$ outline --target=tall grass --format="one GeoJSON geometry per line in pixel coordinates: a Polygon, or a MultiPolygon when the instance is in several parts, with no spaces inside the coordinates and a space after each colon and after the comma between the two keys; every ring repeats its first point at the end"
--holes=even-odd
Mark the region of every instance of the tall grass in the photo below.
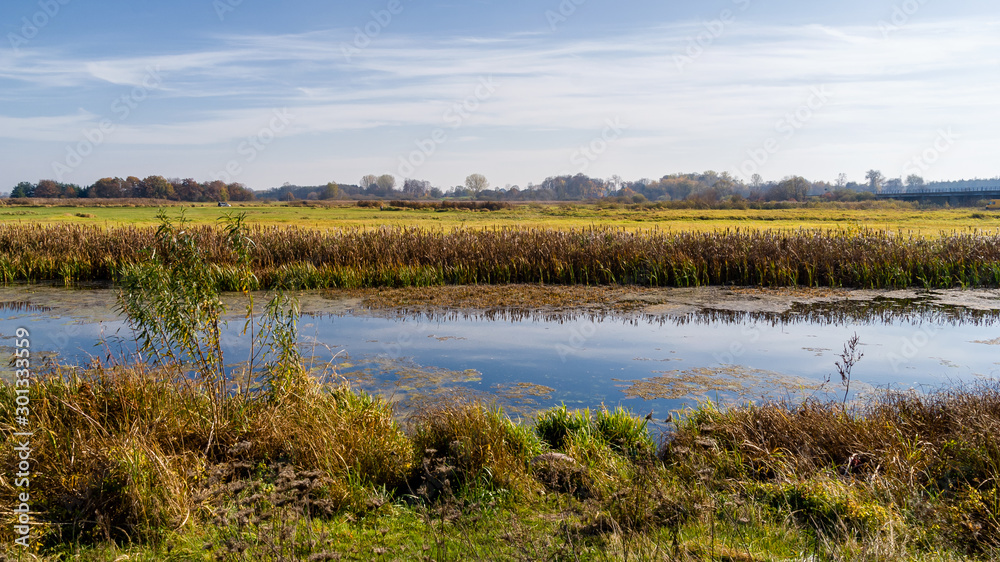
{"type": "MultiPolygon", "coordinates": [[[[207,551],[219,559],[392,559],[495,559],[502,547],[505,558],[524,559],[730,559],[931,560],[992,559],[1000,549],[1000,454],[995,437],[1000,427],[1000,390],[995,385],[926,395],[887,393],[849,410],[839,403],[767,404],[720,410],[707,403],[681,418],[657,456],[651,455],[644,420],[618,410],[596,413],[550,409],[532,423],[516,423],[496,408],[474,403],[457,403],[420,412],[406,431],[385,401],[344,388],[311,388],[283,402],[253,401],[246,409],[228,408],[220,421],[204,391],[165,370],[95,367],[75,374],[54,372],[37,383],[31,403],[40,431],[33,442],[32,503],[42,555],[122,548],[151,553],[140,559],[202,559],[207,551]],[[556,447],[547,438],[561,434],[556,447]]],[[[0,432],[16,432],[12,385],[0,384],[0,432]]],[[[10,510],[0,512],[0,539],[10,544],[10,510]]],[[[9,464],[17,454],[9,438],[0,443],[0,459],[9,464]]],[[[14,489],[0,485],[0,503],[12,504],[14,489]]]]}
{"type": "Polygon", "coordinates": [[[675,437],[661,452],[661,459],[693,482],[710,474],[718,490],[732,491],[747,501],[766,504],[785,511],[817,534],[817,539],[831,540],[837,534],[852,533],[877,542],[892,533],[915,543],[936,544],[995,559],[1000,543],[1000,451],[996,437],[1000,431],[1000,390],[994,382],[973,388],[942,391],[930,395],[890,392],[873,397],[850,410],[835,402],[773,403],[721,411],[707,404],[697,409],[680,424],[675,437]]]}
{"type": "MultiPolygon", "coordinates": [[[[404,227],[320,230],[255,226],[248,233],[256,243],[249,255],[256,288],[345,288],[455,284],[545,283],[550,284],[627,284],[681,287],[730,284],[766,286],[826,286],[871,288],[1000,286],[1000,234],[954,233],[929,238],[870,229],[783,232],[738,229],[712,233],[630,232],[606,227],[564,231],[534,228],[457,229],[446,232],[404,227]]],[[[142,262],[144,249],[157,246],[154,228],[0,223],[0,282],[53,282],[116,281],[123,268],[142,262]]],[[[208,262],[217,269],[216,279],[221,290],[238,290],[243,279],[225,229],[202,226],[189,229],[208,262]]]]}

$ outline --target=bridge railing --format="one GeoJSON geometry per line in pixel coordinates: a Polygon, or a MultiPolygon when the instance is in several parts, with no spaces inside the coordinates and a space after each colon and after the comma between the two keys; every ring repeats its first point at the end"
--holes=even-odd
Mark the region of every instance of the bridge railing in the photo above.
{"type": "Polygon", "coordinates": [[[1000,184],[993,186],[975,187],[959,188],[940,190],[911,189],[905,188],[904,189],[884,190],[876,194],[877,197],[883,197],[895,195],[918,196],[957,196],[973,194],[989,194],[989,196],[1000,198],[1000,184]]]}

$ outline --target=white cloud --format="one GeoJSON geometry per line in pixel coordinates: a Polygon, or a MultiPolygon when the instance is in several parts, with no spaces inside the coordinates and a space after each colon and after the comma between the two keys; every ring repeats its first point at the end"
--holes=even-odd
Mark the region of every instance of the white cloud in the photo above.
{"type": "MultiPolygon", "coordinates": [[[[781,26],[736,22],[680,70],[675,62],[702,29],[700,23],[659,26],[629,35],[579,40],[521,34],[505,38],[458,38],[439,40],[383,36],[346,61],[340,47],[344,34],[328,32],[275,36],[227,36],[204,52],[89,60],[51,51],[25,51],[24,56],[0,58],[0,79],[62,101],[64,116],[47,109],[0,117],[0,135],[11,139],[76,141],[82,128],[99,120],[116,97],[141,82],[150,66],[161,68],[163,86],[109,137],[108,144],[197,146],[233,144],[267,126],[271,109],[286,107],[298,116],[282,137],[290,142],[323,142],[335,135],[361,135],[373,147],[382,139],[385,153],[371,155],[392,163],[398,149],[436,128],[446,128],[454,139],[477,139],[484,152],[461,154],[471,168],[503,151],[508,170],[516,157],[526,159],[524,176],[539,178],[559,170],[581,139],[594,135],[606,118],[620,118],[631,126],[622,146],[638,142],[647,161],[641,167],[634,157],[620,159],[653,174],[709,167],[735,171],[746,151],[775,133],[775,123],[807,102],[811,86],[827,86],[832,99],[782,148],[811,168],[792,170],[789,156],[774,159],[764,176],[829,174],[831,169],[856,163],[822,163],[831,156],[858,159],[889,168],[912,150],[912,137],[945,126],[980,131],[979,142],[1000,143],[997,133],[982,128],[1000,118],[994,96],[1000,85],[995,54],[1000,44],[995,22],[955,20],[911,24],[885,39],[877,27],[781,26]],[[491,75],[497,89],[463,120],[460,131],[451,131],[445,112],[473,96],[481,79],[491,75]],[[518,139],[534,133],[551,134],[549,150],[521,151],[518,139]],[[539,155],[556,160],[547,166],[539,155]]],[[[446,146],[437,159],[457,166],[446,146]]],[[[971,167],[973,163],[956,147],[955,159],[971,167]]]]}

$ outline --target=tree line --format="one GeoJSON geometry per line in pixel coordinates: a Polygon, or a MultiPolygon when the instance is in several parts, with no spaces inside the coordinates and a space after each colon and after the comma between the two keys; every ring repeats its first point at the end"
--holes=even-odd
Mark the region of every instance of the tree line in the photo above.
{"type": "Polygon", "coordinates": [[[941,182],[925,182],[921,176],[911,175],[905,179],[887,179],[879,170],[868,170],[864,182],[849,182],[845,174],[840,174],[835,182],[812,181],[800,176],[789,176],[777,181],[766,181],[757,173],[748,182],[724,172],[711,171],[666,175],[657,180],[645,178],[627,182],[617,175],[606,179],[591,177],[584,174],[552,176],[538,184],[493,186],[483,174],[470,174],[463,184],[443,189],[423,180],[407,178],[399,185],[395,176],[367,174],[356,184],[343,184],[332,181],[323,186],[299,186],[288,183],[257,193],[242,184],[217,181],[200,183],[192,179],[166,179],[160,176],[117,178],[102,178],[87,188],[43,179],[36,184],[21,182],[12,190],[11,197],[70,198],[80,197],[103,198],[143,198],[201,202],[221,201],[278,200],[440,199],[449,198],[495,201],[571,201],[609,199],[622,202],[666,201],[692,201],[697,203],[794,201],[803,202],[811,198],[832,201],[855,201],[871,199],[878,193],[887,190],[927,191],[999,185],[1000,179],[941,182]]]}
{"type": "Polygon", "coordinates": [[[110,199],[127,198],[160,199],[195,202],[236,201],[249,201],[255,199],[255,192],[240,183],[225,183],[221,181],[199,182],[193,179],[167,179],[161,176],[155,175],[142,179],[132,176],[126,178],[112,177],[103,178],[86,187],[49,180],[41,180],[36,183],[20,182],[13,189],[9,197],[16,198],[106,198],[110,199]]]}

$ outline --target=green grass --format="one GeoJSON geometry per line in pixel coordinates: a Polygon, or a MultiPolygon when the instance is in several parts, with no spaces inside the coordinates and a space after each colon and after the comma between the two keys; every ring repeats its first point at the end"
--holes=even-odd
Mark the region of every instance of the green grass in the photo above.
{"type": "MultiPolygon", "coordinates": [[[[213,424],[213,404],[198,388],[150,371],[95,368],[68,378],[56,372],[40,381],[31,394],[40,430],[33,482],[36,556],[42,560],[228,560],[527,560],[550,559],[611,560],[765,560],[812,557],[823,560],[989,560],[1000,550],[1000,504],[996,501],[1000,459],[994,436],[1000,425],[1000,389],[990,385],[929,395],[885,394],[848,411],[835,403],[768,404],[719,410],[709,402],[677,419],[672,437],[655,453],[644,430],[646,421],[621,410],[593,413],[554,408],[532,420],[514,421],[492,406],[462,401],[423,410],[401,424],[383,400],[344,388],[314,386],[281,404],[260,401],[227,410],[213,424]],[[562,433],[559,447],[549,443],[553,434],[562,433]],[[566,457],[537,456],[549,452],[564,453],[566,457]]],[[[0,429],[7,437],[14,429],[11,385],[0,385],[0,429]]],[[[1,515],[0,542],[12,544],[8,512],[1,515]]],[[[0,458],[9,465],[16,454],[8,437],[0,448],[0,458]]],[[[13,502],[12,487],[0,488],[0,503],[13,502]]]]}
{"type": "MultiPolygon", "coordinates": [[[[401,209],[390,211],[359,207],[351,203],[234,203],[231,209],[205,203],[174,204],[186,209],[194,224],[215,224],[226,212],[246,212],[250,224],[269,226],[293,226],[315,229],[366,227],[382,225],[431,229],[516,227],[565,229],[604,226],[634,230],[658,229],[677,232],[711,232],[735,228],[776,230],[874,228],[928,235],[961,231],[1000,228],[1000,213],[971,208],[921,210],[908,204],[892,203],[782,205],[790,208],[732,210],[728,209],[678,209],[658,208],[654,205],[534,204],[515,205],[513,209],[486,212],[461,210],[401,209]]],[[[156,207],[87,200],[86,213],[76,206],[10,206],[0,209],[0,221],[45,224],[89,224],[106,228],[118,226],[149,226],[158,224],[156,207]]]]}

